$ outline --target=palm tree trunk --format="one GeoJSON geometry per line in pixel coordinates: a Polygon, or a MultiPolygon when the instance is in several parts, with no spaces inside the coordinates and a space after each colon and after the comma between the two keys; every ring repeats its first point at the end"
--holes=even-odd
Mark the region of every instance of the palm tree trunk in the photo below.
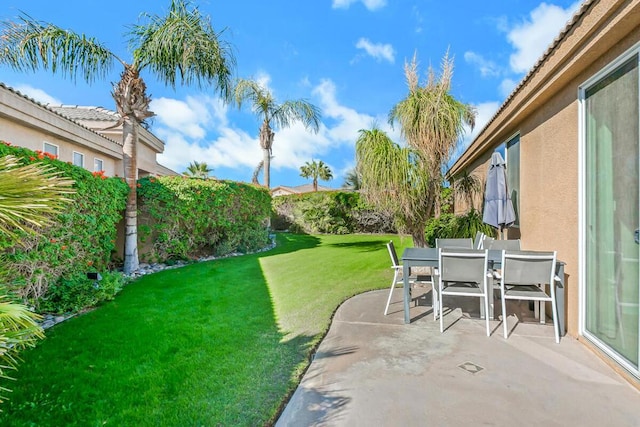
{"type": "Polygon", "coordinates": [[[123,117],[123,135],[124,143],[123,148],[124,158],[123,158],[125,177],[127,183],[130,189],[128,194],[125,215],[125,234],[124,265],[123,270],[126,275],[138,269],[139,263],[137,245],[137,160],[137,135],[138,131],[136,123],[129,117],[123,117]]]}
{"type": "Polygon", "coordinates": [[[263,169],[264,175],[264,186],[269,189],[270,187],[270,160],[271,156],[270,149],[263,149],[263,157],[264,171],[263,169]]]}

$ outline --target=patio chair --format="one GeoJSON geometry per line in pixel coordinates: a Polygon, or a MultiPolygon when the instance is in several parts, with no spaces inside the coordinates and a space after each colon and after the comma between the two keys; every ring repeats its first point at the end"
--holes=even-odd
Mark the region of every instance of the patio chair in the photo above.
{"type": "MultiPolygon", "coordinates": [[[[437,271],[440,326],[441,334],[444,330],[443,315],[443,301],[445,296],[472,297],[481,298],[485,313],[489,311],[488,302],[488,275],[487,271],[488,255],[488,250],[449,248],[441,248],[439,252],[439,266],[437,271]]],[[[486,335],[490,336],[489,316],[484,316],[486,325],[486,335]]]]}
{"type": "Polygon", "coordinates": [[[471,238],[436,238],[436,248],[449,248],[470,249],[474,248],[473,242],[471,238]]]}
{"type": "MultiPolygon", "coordinates": [[[[555,275],[556,267],[556,252],[528,251],[512,251],[502,250],[502,272],[500,283],[503,321],[504,339],[508,339],[508,329],[506,307],[506,300],[523,300],[545,302],[550,301],[552,306],[555,337],[556,343],[559,343],[559,325],[557,317],[557,307],[555,283],[557,279],[555,275]],[[546,285],[549,285],[549,293],[546,292],[546,285]]],[[[544,310],[541,310],[540,317],[545,316],[544,310]]]]}
{"type": "MultiPolygon", "coordinates": [[[[388,315],[388,310],[394,289],[399,284],[404,284],[403,275],[403,266],[399,263],[397,253],[393,241],[391,241],[386,244],[392,263],[391,268],[394,269],[394,276],[392,280],[390,289],[384,313],[384,315],[388,315]]],[[[409,280],[410,286],[418,282],[423,283],[433,283],[432,277],[428,275],[411,275],[411,271],[410,273],[409,280]]],[[[435,301],[435,292],[432,291],[433,297],[435,301]]],[[[409,291],[411,296],[411,288],[409,291]]]]}
{"type": "Polygon", "coordinates": [[[502,250],[517,251],[521,249],[521,244],[520,239],[501,239],[497,240],[493,239],[487,243],[487,249],[492,250],[502,250]]]}
{"type": "Polygon", "coordinates": [[[473,242],[473,248],[475,249],[479,249],[483,248],[481,246],[483,241],[485,237],[485,235],[483,232],[477,231],[473,242]]]}
{"type": "Polygon", "coordinates": [[[490,243],[494,241],[495,239],[495,238],[484,235],[480,243],[480,247],[477,249],[488,249],[490,243]]]}

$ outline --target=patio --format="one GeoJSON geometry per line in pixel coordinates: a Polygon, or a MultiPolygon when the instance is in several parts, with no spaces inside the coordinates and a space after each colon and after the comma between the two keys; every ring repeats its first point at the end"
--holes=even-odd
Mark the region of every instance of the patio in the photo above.
{"type": "MultiPolygon", "coordinates": [[[[387,292],[383,290],[365,293],[349,299],[336,312],[330,329],[301,383],[277,422],[276,426],[370,426],[421,425],[448,426],[471,425],[544,425],[548,426],[593,425],[637,426],[640,422],[640,393],[582,344],[568,336],[562,338],[560,344],[555,344],[552,322],[542,325],[534,321],[526,301],[513,303],[510,309],[517,309],[528,320],[517,325],[507,340],[503,338],[500,320],[491,321],[491,338],[485,337],[484,322],[478,319],[478,301],[447,299],[444,306],[463,307],[452,314],[445,314],[445,332],[440,335],[438,322],[433,322],[429,285],[414,289],[413,296],[418,298],[418,306],[411,305],[411,324],[404,324],[401,289],[396,290],[388,317],[383,315],[387,292]]],[[[513,328],[516,319],[510,316],[509,325],[513,328]]]]}

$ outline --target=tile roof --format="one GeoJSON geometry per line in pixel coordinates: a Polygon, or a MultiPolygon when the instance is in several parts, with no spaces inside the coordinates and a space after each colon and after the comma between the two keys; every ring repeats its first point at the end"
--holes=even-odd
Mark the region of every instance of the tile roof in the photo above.
{"type": "Polygon", "coordinates": [[[101,107],[89,106],[67,105],[54,105],[48,104],[47,107],[56,112],[72,120],[86,120],[109,121],[109,122],[118,121],[120,117],[118,113],[101,107]]]}

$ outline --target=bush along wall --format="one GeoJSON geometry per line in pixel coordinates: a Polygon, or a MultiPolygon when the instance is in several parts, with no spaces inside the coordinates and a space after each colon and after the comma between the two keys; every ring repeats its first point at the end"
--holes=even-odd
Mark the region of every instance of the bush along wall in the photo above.
{"type": "Polygon", "coordinates": [[[71,201],[65,206],[64,211],[53,218],[53,224],[36,235],[21,233],[21,244],[12,246],[6,236],[0,235],[0,248],[3,277],[1,281],[12,295],[33,306],[40,312],[60,313],[79,310],[113,297],[123,284],[121,274],[108,272],[116,239],[116,227],[123,215],[128,187],[122,178],[106,178],[102,173],[91,173],[86,170],[58,160],[47,154],[13,146],[4,141],[0,145],[0,156],[13,155],[25,163],[40,162],[50,165],[64,176],[73,180],[75,193],[68,196],[71,201]],[[99,272],[103,278],[100,282],[87,278],[88,272],[99,272]]]}
{"type": "Polygon", "coordinates": [[[272,226],[277,230],[288,230],[294,232],[337,234],[360,233],[395,233],[396,229],[392,216],[387,213],[377,211],[364,203],[357,192],[331,191],[323,191],[300,194],[279,196],[273,199],[273,211],[272,226]]]}
{"type": "Polygon", "coordinates": [[[268,220],[271,208],[271,197],[267,189],[257,186],[229,181],[208,180],[193,178],[164,176],[141,178],[138,184],[138,229],[140,256],[141,261],[153,262],[177,260],[188,260],[210,255],[220,256],[235,252],[251,252],[265,247],[269,242],[268,220]]]}

